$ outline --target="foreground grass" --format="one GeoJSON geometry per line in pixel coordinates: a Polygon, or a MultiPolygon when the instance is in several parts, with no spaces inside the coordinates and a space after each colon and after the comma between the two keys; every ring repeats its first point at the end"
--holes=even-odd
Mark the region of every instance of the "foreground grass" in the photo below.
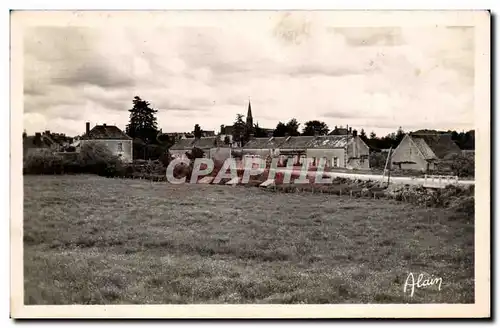
{"type": "Polygon", "coordinates": [[[175,185],[134,180],[107,179],[93,176],[24,176],[24,272],[26,304],[240,303],[470,303],[474,301],[474,263],[473,259],[474,227],[443,209],[423,209],[386,200],[370,200],[319,194],[273,194],[254,188],[202,185],[175,185]],[[427,274],[444,279],[440,292],[436,286],[416,290],[413,298],[402,292],[408,272],[427,274]]]}

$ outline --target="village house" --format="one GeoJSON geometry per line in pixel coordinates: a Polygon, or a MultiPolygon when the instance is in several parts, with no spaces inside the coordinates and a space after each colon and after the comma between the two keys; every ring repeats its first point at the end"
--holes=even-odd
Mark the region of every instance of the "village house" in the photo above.
{"type": "Polygon", "coordinates": [[[213,137],[203,137],[198,139],[194,138],[190,138],[182,139],[178,140],[169,150],[172,157],[176,158],[180,158],[187,159],[186,152],[190,152],[194,148],[198,148],[204,151],[204,157],[209,158],[221,160],[231,157],[231,145],[224,142],[224,140],[221,140],[220,136],[215,136],[213,137]]]}
{"type": "Polygon", "coordinates": [[[323,159],[326,167],[356,169],[369,169],[369,148],[363,140],[357,135],[356,130],[351,134],[339,135],[317,136],[306,145],[306,156],[310,161],[310,165],[317,166],[322,158],[323,159]]]}
{"type": "Polygon", "coordinates": [[[242,149],[242,153],[243,157],[257,157],[265,159],[269,156],[272,157],[278,157],[280,154],[280,146],[286,141],[286,137],[265,137],[263,138],[254,138],[249,141],[242,149]]]}
{"type": "Polygon", "coordinates": [[[86,132],[75,145],[80,147],[89,142],[94,142],[106,145],[113,154],[118,156],[125,162],[133,162],[133,140],[121,130],[117,127],[113,125],[101,124],[103,125],[97,125],[90,129],[90,123],[86,122],[86,132]]]}
{"type": "Polygon", "coordinates": [[[306,158],[308,145],[315,137],[313,136],[290,136],[286,137],[285,141],[280,147],[280,156],[281,160],[288,159],[292,159],[294,164],[302,164],[304,159],[306,158]]]}
{"type": "Polygon", "coordinates": [[[392,154],[391,158],[391,162],[395,168],[412,170],[427,171],[436,170],[438,161],[444,159],[453,154],[460,154],[463,152],[452,139],[450,134],[440,133],[415,133],[411,134],[406,134],[392,154]]]}

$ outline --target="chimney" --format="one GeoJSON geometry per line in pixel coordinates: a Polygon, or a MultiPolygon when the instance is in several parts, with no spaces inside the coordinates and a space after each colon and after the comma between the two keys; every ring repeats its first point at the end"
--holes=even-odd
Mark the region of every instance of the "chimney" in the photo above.
{"type": "Polygon", "coordinates": [[[90,130],[90,122],[86,122],[86,134],[88,137],[90,130]]]}
{"type": "Polygon", "coordinates": [[[220,132],[221,134],[225,134],[224,127],[224,125],[221,125],[220,128],[220,132]]]}
{"type": "Polygon", "coordinates": [[[350,127],[349,130],[349,134],[352,134],[352,127],[350,127]]]}
{"type": "Polygon", "coordinates": [[[357,130],[353,130],[353,136],[356,137],[357,135],[357,130]]]}
{"type": "Polygon", "coordinates": [[[349,125],[346,125],[346,130],[349,130],[349,125]]]}

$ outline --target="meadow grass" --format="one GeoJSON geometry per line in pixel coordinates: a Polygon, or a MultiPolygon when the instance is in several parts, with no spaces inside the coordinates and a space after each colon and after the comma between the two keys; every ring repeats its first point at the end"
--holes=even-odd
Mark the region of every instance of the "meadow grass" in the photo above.
{"type": "Polygon", "coordinates": [[[352,198],[325,194],[299,193],[270,193],[258,188],[185,184],[181,185],[128,179],[109,179],[88,175],[71,176],[24,176],[24,304],[147,304],[184,303],[474,303],[474,226],[445,209],[422,208],[389,200],[352,198]],[[435,286],[416,290],[413,298],[402,290],[409,272],[441,277],[443,281],[440,292],[435,286]]]}

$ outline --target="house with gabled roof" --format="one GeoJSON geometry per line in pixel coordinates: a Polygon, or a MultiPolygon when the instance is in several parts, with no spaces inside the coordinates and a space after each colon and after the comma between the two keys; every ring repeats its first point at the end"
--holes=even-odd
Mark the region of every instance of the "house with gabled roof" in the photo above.
{"type": "Polygon", "coordinates": [[[133,162],[133,139],[126,134],[120,129],[114,125],[106,125],[108,124],[97,125],[90,129],[90,123],[86,122],[86,132],[80,139],[76,146],[80,147],[89,142],[100,143],[106,145],[109,150],[115,155],[119,156],[124,162],[133,162]]]}
{"type": "Polygon", "coordinates": [[[452,139],[450,134],[444,133],[407,133],[392,154],[391,162],[395,168],[403,169],[425,171],[435,170],[438,162],[445,159],[449,156],[455,154],[461,154],[461,150],[458,146],[452,139]]]}

